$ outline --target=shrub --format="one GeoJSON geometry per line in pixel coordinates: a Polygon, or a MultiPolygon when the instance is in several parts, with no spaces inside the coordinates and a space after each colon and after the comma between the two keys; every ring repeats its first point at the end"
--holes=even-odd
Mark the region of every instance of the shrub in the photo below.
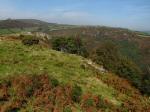
{"type": "Polygon", "coordinates": [[[64,108],[63,112],[72,112],[71,108],[72,107],[68,106],[64,108]]]}
{"type": "Polygon", "coordinates": [[[20,37],[22,40],[25,36],[21,34],[20,33],[20,37]]]}
{"type": "Polygon", "coordinates": [[[89,100],[88,98],[85,102],[85,106],[90,107],[90,106],[94,106],[94,100],[89,98],[89,100]]]}
{"type": "Polygon", "coordinates": [[[21,110],[18,108],[11,108],[6,111],[8,112],[19,112],[21,110]]]}
{"type": "Polygon", "coordinates": [[[98,100],[99,98],[97,105],[96,104],[97,108],[107,108],[108,107],[108,103],[107,105],[102,96],[98,96],[98,100]]]}
{"type": "Polygon", "coordinates": [[[39,39],[36,37],[28,35],[20,35],[20,39],[21,39],[23,44],[26,45],[30,45],[39,44],[39,39]]]}
{"type": "Polygon", "coordinates": [[[24,45],[30,45],[39,44],[39,40],[37,39],[23,39],[22,42],[24,45]]]}
{"type": "Polygon", "coordinates": [[[26,89],[27,95],[30,96],[33,94],[34,90],[33,86],[27,86],[26,89]]]}
{"type": "Polygon", "coordinates": [[[52,80],[51,78],[51,83],[53,87],[55,87],[59,85],[59,81],[58,80],[53,78],[52,80]]]}
{"type": "Polygon", "coordinates": [[[81,87],[80,87],[77,85],[75,85],[72,90],[72,95],[71,93],[72,99],[74,102],[80,102],[80,98],[82,94],[82,90],[81,87]]]}
{"type": "Polygon", "coordinates": [[[11,86],[11,81],[5,78],[1,78],[0,83],[0,87],[2,85],[11,86]]]}
{"type": "Polygon", "coordinates": [[[142,93],[144,93],[150,96],[150,71],[148,69],[142,80],[142,84],[141,89],[142,93]]]}

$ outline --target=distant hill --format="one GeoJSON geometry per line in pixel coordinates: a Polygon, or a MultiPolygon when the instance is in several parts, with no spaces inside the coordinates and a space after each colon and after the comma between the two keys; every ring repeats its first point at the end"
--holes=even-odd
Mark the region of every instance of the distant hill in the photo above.
{"type": "Polygon", "coordinates": [[[8,19],[6,20],[0,20],[0,35],[4,35],[17,33],[24,32],[43,32],[48,33],[49,31],[60,30],[64,29],[68,29],[73,28],[78,26],[71,25],[61,24],[53,23],[49,23],[44,21],[33,19],[8,19]]]}
{"type": "Polygon", "coordinates": [[[37,25],[53,25],[57,23],[49,23],[44,21],[33,19],[17,19],[17,20],[25,23],[29,23],[37,25]]]}
{"type": "Polygon", "coordinates": [[[150,34],[150,31],[143,31],[146,33],[150,34]]]}
{"type": "Polygon", "coordinates": [[[1,20],[0,23],[0,28],[27,28],[34,27],[47,26],[51,24],[51,23],[44,22],[39,20],[31,19],[9,19],[5,20],[1,20]]]}

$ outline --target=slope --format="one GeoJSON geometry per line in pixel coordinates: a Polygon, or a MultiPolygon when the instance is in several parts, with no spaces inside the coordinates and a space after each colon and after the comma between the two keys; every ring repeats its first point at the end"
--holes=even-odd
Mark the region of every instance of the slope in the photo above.
{"type": "Polygon", "coordinates": [[[86,44],[85,44],[88,50],[90,55],[93,55],[93,51],[103,43],[109,41],[110,41],[116,45],[121,53],[121,54],[130,59],[139,67],[141,68],[144,74],[146,74],[150,65],[150,55],[149,51],[150,45],[150,38],[147,36],[141,35],[140,32],[137,32],[126,29],[119,28],[103,27],[86,27],[87,26],[83,27],[64,30],[52,31],[48,33],[55,38],[56,37],[75,37],[82,38],[86,44]]]}
{"type": "MultiPolygon", "coordinates": [[[[34,82],[32,85],[37,84],[33,80],[41,82],[42,86],[42,90],[48,92],[46,88],[50,84],[46,82],[49,77],[56,79],[60,82],[59,86],[49,90],[54,91],[61,87],[63,91],[68,86],[66,85],[71,85],[71,89],[75,85],[80,86],[83,92],[80,104],[72,101],[72,103],[68,103],[61,107],[67,111],[66,107],[70,106],[70,111],[75,111],[73,112],[82,111],[93,112],[93,107],[97,111],[121,111],[119,112],[126,111],[130,111],[130,110],[138,112],[144,111],[147,112],[149,111],[149,103],[148,99],[140,94],[135,88],[131,86],[129,82],[111,73],[107,72],[103,73],[96,69],[92,66],[88,64],[86,59],[82,57],[70,54],[66,54],[64,53],[51,50],[40,45],[28,46],[24,46],[20,41],[16,40],[4,40],[0,42],[0,109],[2,112],[9,111],[27,111],[31,110],[35,111],[39,111],[38,108],[44,110],[49,108],[43,107],[48,103],[43,103],[44,101],[40,99],[38,101],[42,106],[36,105],[35,104],[37,96],[35,94],[36,92],[29,97],[25,97],[22,101],[20,95],[25,93],[20,93],[21,89],[14,89],[17,88],[22,88],[22,84],[25,84],[25,88],[28,84],[28,80],[30,82],[34,82]],[[101,104],[97,108],[96,103],[92,103],[93,99],[92,95],[96,96],[100,96],[104,99],[105,105],[101,104]],[[8,94],[7,99],[5,99],[6,93],[8,94]],[[92,106],[92,110],[88,109],[92,106]],[[19,94],[15,94],[16,91],[19,94]],[[20,101],[18,104],[18,100],[20,101]]],[[[31,91],[36,90],[40,91],[40,88],[35,88],[31,91]]],[[[43,98],[42,96],[40,97],[37,98],[43,98]]],[[[60,112],[62,111],[58,109],[60,112]]],[[[52,93],[55,94],[55,92],[52,93]]]]}

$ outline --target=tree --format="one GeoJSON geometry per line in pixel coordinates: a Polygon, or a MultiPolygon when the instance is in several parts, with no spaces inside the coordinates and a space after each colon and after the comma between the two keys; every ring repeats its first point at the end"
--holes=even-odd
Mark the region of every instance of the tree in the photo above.
{"type": "Polygon", "coordinates": [[[91,58],[97,63],[104,66],[104,68],[117,74],[122,77],[127,78],[131,83],[132,81],[133,85],[139,88],[141,85],[141,79],[142,73],[139,67],[131,60],[122,55],[119,51],[117,47],[113,42],[109,41],[103,43],[95,50],[94,54],[95,53],[94,57],[91,58]]]}
{"type": "Polygon", "coordinates": [[[84,47],[83,42],[80,38],[66,37],[58,37],[60,38],[56,37],[54,39],[53,37],[52,44],[52,48],[56,50],[70,53],[75,54],[81,55],[85,57],[86,57],[88,53],[87,52],[85,46],[84,47]]]}
{"type": "Polygon", "coordinates": [[[150,95],[150,68],[148,66],[145,71],[145,75],[143,76],[141,89],[142,93],[146,93],[144,94],[150,95]]]}

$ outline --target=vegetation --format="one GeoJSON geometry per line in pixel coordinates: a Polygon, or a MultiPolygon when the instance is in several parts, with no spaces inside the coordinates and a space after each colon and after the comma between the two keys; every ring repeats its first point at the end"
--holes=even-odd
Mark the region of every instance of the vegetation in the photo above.
{"type": "Polygon", "coordinates": [[[36,111],[34,112],[43,111],[69,111],[81,112],[88,111],[86,112],[101,111],[111,111],[115,112],[118,111],[120,112],[133,110],[131,111],[141,112],[143,111],[148,112],[150,106],[148,98],[141,95],[138,90],[131,86],[128,81],[117,76],[111,73],[102,73],[96,70],[87,64],[86,65],[87,60],[79,56],[71,54],[66,54],[62,52],[53,51],[40,45],[26,46],[21,43],[21,41],[10,40],[4,40],[0,42],[0,106],[0,111],[22,111],[20,112],[29,111],[36,111]],[[83,68],[82,66],[86,66],[83,68]]]}
{"type": "MultiPolygon", "coordinates": [[[[111,51],[114,52],[114,55],[113,59],[109,59],[109,58],[107,55],[105,58],[107,57],[109,62],[107,62],[107,64],[110,63],[110,65],[105,65],[105,62],[104,64],[105,68],[109,70],[111,69],[111,71],[118,74],[118,75],[121,74],[120,76],[122,76],[134,83],[134,85],[138,86],[142,92],[142,93],[147,94],[148,92],[148,90],[141,87],[144,87],[143,83],[145,82],[141,81],[141,77],[144,80],[145,75],[143,74],[148,74],[146,68],[150,66],[150,57],[149,53],[150,43],[150,38],[144,38],[144,36],[139,36],[136,32],[125,29],[116,28],[104,27],[80,27],[78,28],[68,29],[64,30],[52,31],[48,34],[52,35],[55,39],[56,36],[63,37],[61,36],[67,37],[71,36],[72,37],[77,37],[75,36],[82,37],[83,42],[86,43],[85,46],[90,56],[90,57],[87,58],[95,57],[95,54],[97,53],[93,53],[93,51],[95,52],[98,47],[104,43],[107,43],[108,41],[114,44],[117,48],[117,50],[119,53],[119,56],[116,57],[117,58],[119,57],[120,59],[115,59],[115,57],[117,54],[115,54],[116,51],[115,50],[111,51]],[[133,76],[129,77],[128,78],[128,74],[130,74],[133,73],[134,73],[133,76]],[[137,80],[135,80],[133,81],[131,77],[135,77],[133,78],[137,80]],[[121,72],[125,72],[126,76],[122,74],[123,73],[121,72]],[[121,67],[123,70],[118,71],[121,67]],[[123,69],[124,65],[126,69],[123,69]],[[128,71],[130,71],[130,73],[128,73],[127,72],[128,71]],[[119,62],[117,61],[115,60],[119,60],[119,62]],[[138,81],[139,79],[140,81],[140,82],[138,81]],[[131,66],[131,70],[130,68],[131,66]],[[142,82],[142,86],[141,84],[142,82]]],[[[107,48],[111,50],[113,47],[111,46],[107,48]]],[[[102,61],[99,61],[98,64],[103,64],[102,61]]],[[[99,60],[102,60],[102,56],[101,59],[99,60]]]]}
{"type": "Polygon", "coordinates": [[[142,37],[142,36],[145,37],[150,37],[150,31],[146,31],[140,32],[137,31],[137,34],[142,37]]]}
{"type": "Polygon", "coordinates": [[[8,34],[6,35],[11,34],[20,33],[22,31],[19,29],[4,29],[0,28],[0,35],[4,35],[8,34]]]}
{"type": "Polygon", "coordinates": [[[14,20],[12,19],[8,19],[6,20],[1,20],[0,23],[0,28],[6,29],[13,28],[17,28],[22,29],[26,28],[37,27],[43,25],[45,25],[44,22],[38,21],[39,20],[26,19],[28,20],[22,19],[18,19],[14,20]]]}
{"type": "Polygon", "coordinates": [[[31,39],[27,38],[29,39],[23,39],[22,42],[24,45],[30,45],[39,44],[39,39],[35,38],[29,38],[31,39]]]}
{"type": "Polygon", "coordinates": [[[82,90],[81,87],[80,87],[76,85],[75,85],[72,90],[72,100],[76,102],[80,102],[80,98],[82,94],[82,90]]]}
{"type": "Polygon", "coordinates": [[[142,64],[140,64],[140,59],[141,60],[142,60],[142,56],[140,50],[138,46],[138,43],[126,40],[122,40],[120,41],[114,41],[114,44],[118,45],[118,49],[122,55],[124,55],[130,59],[135,63],[138,65],[141,65],[138,67],[142,68],[142,64]],[[139,61],[137,61],[138,59],[139,61]]]}
{"type": "Polygon", "coordinates": [[[142,87],[141,88],[142,92],[150,96],[150,72],[148,67],[146,71],[146,72],[143,77],[142,82],[142,87]]]}
{"type": "Polygon", "coordinates": [[[118,74],[123,77],[126,78],[132,82],[135,86],[140,87],[141,77],[141,72],[139,68],[130,60],[122,56],[119,52],[116,45],[115,45],[111,42],[106,42],[102,44],[101,45],[101,46],[96,49],[94,57],[91,57],[93,60],[99,64],[102,64],[106,69],[111,71],[117,74],[118,74]]]}
{"type": "Polygon", "coordinates": [[[150,63],[149,58],[150,39],[142,37],[149,37],[143,34],[140,35],[135,32],[126,29],[102,27],[75,27],[75,26],[52,24],[36,20],[7,20],[5,21],[0,21],[0,35],[3,35],[3,38],[0,38],[0,105],[0,111],[5,112],[9,111],[14,112],[19,111],[23,112],[27,111],[32,112],[47,111],[74,112],[112,112],[149,112],[150,108],[150,99],[142,94],[150,95],[150,72],[149,67],[150,63]],[[6,34],[20,34],[20,32],[31,32],[29,31],[45,32],[49,34],[53,37],[50,41],[54,50],[49,49],[48,42],[33,36],[10,36],[6,34]],[[107,72],[102,72],[89,64],[90,61],[80,56],[88,57],[97,63],[92,64],[99,68],[99,66],[103,65],[107,72]],[[62,51],[64,52],[57,52],[62,51]]]}
{"type": "Polygon", "coordinates": [[[42,32],[49,33],[49,31],[55,31],[64,29],[68,29],[77,27],[78,26],[70,25],[59,24],[53,23],[48,23],[43,21],[32,19],[9,19],[5,20],[0,20],[0,35],[14,34],[18,34],[24,32],[42,32]]]}
{"type": "Polygon", "coordinates": [[[104,27],[77,27],[79,28],[67,29],[66,30],[50,31],[52,32],[48,33],[54,37],[58,36],[63,37],[61,36],[67,37],[71,36],[74,37],[79,36],[77,37],[82,37],[83,41],[86,43],[85,45],[88,50],[89,54],[102,43],[108,40],[110,41],[110,39],[113,43],[118,45],[118,50],[122,53],[120,54],[124,55],[133,61],[139,67],[145,72],[144,68],[145,69],[147,65],[150,65],[150,61],[148,61],[150,56],[149,55],[148,50],[150,47],[150,38],[143,38],[143,36],[141,36],[139,37],[137,33],[133,31],[125,29],[118,28],[104,27]]]}
{"type": "MultiPolygon", "coordinates": [[[[140,65],[140,62],[138,61],[137,63],[137,60],[139,60],[143,59],[140,57],[142,57],[136,44],[135,43],[124,40],[119,41],[115,41],[107,39],[101,39],[101,43],[99,46],[99,48],[94,49],[94,52],[96,53],[89,53],[90,55],[89,59],[90,58],[97,63],[104,66],[105,68],[106,69],[111,71],[127,79],[133,83],[133,85],[140,89],[142,92],[148,94],[148,89],[145,89],[144,84],[148,85],[145,83],[145,79],[143,82],[142,80],[143,74],[141,68],[142,70],[143,66],[144,65],[138,66],[136,64],[140,65]]],[[[88,56],[87,50],[88,52],[88,50],[81,39],[82,38],[64,37],[53,37],[52,42],[52,48],[55,50],[76,54],[86,57],[88,56]]],[[[27,38],[28,37],[24,37],[22,43],[23,41],[24,45],[30,45],[37,44],[39,40],[38,39],[34,39],[31,35],[32,38],[29,38],[30,36],[27,38]]]]}
{"type": "Polygon", "coordinates": [[[52,48],[55,50],[66,52],[74,54],[77,54],[82,56],[87,57],[87,52],[83,43],[81,39],[82,38],[76,38],[68,37],[70,38],[62,37],[57,37],[59,38],[54,38],[52,41],[52,48]]]}

